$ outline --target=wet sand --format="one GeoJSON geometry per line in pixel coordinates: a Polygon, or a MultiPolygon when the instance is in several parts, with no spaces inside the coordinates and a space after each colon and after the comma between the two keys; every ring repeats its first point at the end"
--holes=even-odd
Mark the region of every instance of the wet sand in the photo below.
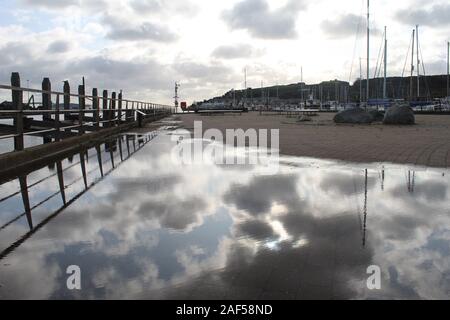
{"type": "Polygon", "coordinates": [[[332,122],[333,113],[321,113],[310,122],[297,123],[295,118],[289,118],[285,115],[260,115],[257,111],[240,115],[217,115],[211,116],[196,114],[186,114],[177,116],[183,122],[183,127],[193,131],[194,121],[203,121],[203,130],[215,128],[225,132],[226,129],[280,129],[280,154],[287,155],[340,160],[354,162],[383,162],[418,165],[436,167],[450,167],[450,115],[416,115],[416,126],[388,126],[380,124],[364,125],[337,125],[332,122]]]}

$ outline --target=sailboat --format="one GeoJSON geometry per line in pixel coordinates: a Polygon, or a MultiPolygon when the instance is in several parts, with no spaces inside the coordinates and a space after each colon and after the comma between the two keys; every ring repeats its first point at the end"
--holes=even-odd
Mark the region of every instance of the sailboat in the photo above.
{"type": "Polygon", "coordinates": [[[387,27],[385,27],[384,40],[384,68],[383,91],[383,99],[371,99],[370,96],[370,37],[371,33],[370,24],[370,0],[367,0],[367,33],[366,37],[367,43],[366,71],[366,84],[365,101],[363,101],[362,74],[362,70],[361,57],[360,60],[360,97],[359,106],[366,109],[370,106],[378,107],[379,106],[387,107],[390,106],[390,101],[387,97],[387,27]]]}
{"type": "Polygon", "coordinates": [[[419,25],[417,25],[413,31],[412,44],[411,69],[410,88],[409,104],[412,109],[418,108],[422,111],[424,107],[433,107],[434,103],[431,99],[429,88],[426,95],[421,95],[421,85],[420,87],[421,73],[420,71],[421,65],[425,76],[425,69],[423,61],[423,55],[421,61],[421,50],[419,44],[419,25]],[[414,63],[416,63],[416,82],[417,80],[416,89],[416,93],[414,94],[413,82],[414,70],[414,63]],[[416,49],[416,60],[414,60],[414,49],[416,49]]]}

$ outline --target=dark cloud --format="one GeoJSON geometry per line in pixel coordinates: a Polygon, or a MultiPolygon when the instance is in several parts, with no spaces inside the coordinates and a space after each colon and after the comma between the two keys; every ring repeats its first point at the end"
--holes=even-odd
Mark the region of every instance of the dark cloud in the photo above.
{"type": "Polygon", "coordinates": [[[150,40],[158,42],[171,42],[175,41],[178,37],[177,35],[171,32],[169,28],[149,22],[144,22],[140,24],[131,24],[126,21],[122,21],[110,15],[103,18],[103,22],[108,26],[109,30],[107,37],[114,40],[129,41],[141,41],[150,40]]]}
{"type": "Polygon", "coordinates": [[[239,210],[244,210],[253,215],[260,215],[268,212],[274,202],[285,204],[289,207],[295,207],[299,203],[299,198],[296,189],[297,175],[281,175],[279,176],[260,176],[256,177],[247,185],[233,185],[224,197],[226,203],[234,204],[239,210]]]}
{"type": "Polygon", "coordinates": [[[177,38],[176,35],[167,30],[160,26],[154,24],[148,23],[144,23],[139,26],[135,27],[129,27],[117,28],[108,33],[108,37],[114,40],[128,40],[132,41],[143,40],[153,40],[161,42],[172,42],[177,38]]]}
{"type": "Polygon", "coordinates": [[[291,39],[297,36],[296,29],[296,20],[298,12],[305,8],[303,1],[290,0],[284,7],[274,10],[270,10],[268,3],[264,0],[244,0],[235,5],[232,9],[224,12],[222,16],[224,20],[231,29],[245,29],[253,36],[265,39],[291,39]]]}
{"type": "Polygon", "coordinates": [[[237,232],[238,236],[248,236],[256,240],[266,240],[274,237],[275,233],[270,225],[262,221],[258,220],[249,220],[238,225],[237,226],[237,232]]]}
{"type": "Polygon", "coordinates": [[[102,55],[87,57],[65,61],[63,54],[58,57],[45,55],[36,56],[36,52],[30,51],[25,43],[13,43],[6,45],[0,49],[1,56],[0,63],[0,82],[8,83],[12,72],[20,72],[22,79],[28,79],[35,86],[39,86],[43,77],[49,77],[57,90],[62,80],[68,80],[74,85],[84,76],[88,82],[88,86],[103,89],[117,90],[124,89],[124,94],[146,90],[159,91],[166,91],[169,96],[174,75],[171,68],[151,59],[143,59],[139,61],[126,61],[113,59],[102,55]]]}
{"type": "Polygon", "coordinates": [[[171,82],[170,71],[167,67],[153,60],[141,61],[142,62],[132,61],[126,61],[116,60],[101,56],[83,59],[73,64],[69,72],[80,74],[89,74],[91,77],[91,83],[99,83],[103,82],[109,85],[110,88],[119,88],[132,90],[151,89],[166,89],[171,82]],[[160,75],[157,77],[153,76],[156,74],[160,75]]]}
{"type": "Polygon", "coordinates": [[[408,8],[401,10],[396,13],[396,17],[399,21],[409,25],[413,25],[417,24],[429,26],[450,26],[450,4],[437,4],[427,9],[421,8],[416,9],[408,8]]]}
{"type": "Polygon", "coordinates": [[[234,45],[225,45],[217,47],[212,53],[212,56],[218,58],[231,59],[248,58],[256,55],[257,54],[251,45],[245,44],[238,44],[234,45]]]}
{"type": "MultiPolygon", "coordinates": [[[[9,42],[4,44],[0,47],[0,54],[1,58],[0,61],[0,65],[5,66],[12,65],[16,66],[31,60],[33,56],[32,50],[28,46],[23,43],[19,42],[9,42]]],[[[2,73],[0,70],[0,74],[2,73]]]]}
{"type": "Polygon", "coordinates": [[[47,52],[50,53],[62,53],[67,52],[70,48],[70,43],[66,41],[62,40],[58,40],[51,43],[48,47],[47,52]]]}
{"type": "Polygon", "coordinates": [[[348,15],[343,15],[334,20],[326,20],[321,23],[321,27],[324,32],[331,37],[336,38],[343,38],[356,35],[358,24],[361,24],[362,17],[354,14],[346,14],[348,15]]]}

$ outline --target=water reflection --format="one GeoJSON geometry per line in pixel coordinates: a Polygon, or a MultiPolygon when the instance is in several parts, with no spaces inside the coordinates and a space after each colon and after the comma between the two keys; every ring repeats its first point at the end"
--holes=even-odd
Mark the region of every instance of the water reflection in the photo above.
{"type": "MultiPolygon", "coordinates": [[[[179,166],[171,161],[171,136],[161,134],[146,145],[137,139],[125,138],[113,141],[100,152],[95,148],[80,156],[77,164],[62,161],[44,187],[29,187],[42,179],[42,174],[30,173],[27,177],[30,208],[57,191],[62,211],[46,221],[45,214],[31,209],[33,237],[27,237],[0,259],[0,298],[159,298],[254,299],[274,298],[289,299],[333,298],[346,299],[385,298],[448,298],[450,287],[450,228],[449,205],[450,195],[448,171],[390,165],[352,165],[319,160],[282,157],[278,175],[261,174],[259,166],[216,166],[212,164],[179,166]],[[82,272],[82,291],[69,291],[66,287],[66,267],[73,264],[80,265],[82,272]],[[367,266],[380,265],[382,272],[382,289],[372,292],[366,288],[367,266]],[[105,173],[103,181],[92,185],[92,181],[101,177],[102,166],[105,173]],[[66,186],[77,179],[77,187],[72,190],[66,186]],[[126,160],[134,148],[142,149],[126,160]],[[61,184],[65,186],[65,201],[60,188],[61,184]],[[63,172],[64,181],[59,182],[59,171],[63,172]],[[83,158],[86,167],[84,175],[81,164],[83,158]],[[118,167],[121,157],[127,162],[118,167]],[[88,191],[84,182],[85,175],[88,185],[88,191]]],[[[1,222],[8,226],[0,229],[1,246],[9,247],[17,234],[10,231],[30,230],[26,220],[16,219],[13,213],[21,203],[1,203],[1,222]]],[[[14,189],[11,181],[1,187],[18,194],[4,201],[21,198],[23,191],[14,189]]]]}
{"type": "MultiPolygon", "coordinates": [[[[88,149],[80,149],[79,154],[79,162],[73,164],[73,156],[68,158],[69,165],[63,165],[64,159],[51,163],[45,168],[30,168],[30,172],[17,177],[19,191],[13,191],[0,200],[1,204],[8,206],[8,202],[13,202],[21,196],[24,212],[15,216],[13,216],[11,220],[3,214],[0,218],[0,230],[4,232],[0,236],[2,240],[5,233],[10,237],[14,227],[13,223],[21,220],[25,216],[29,229],[25,234],[23,227],[16,236],[16,241],[12,242],[8,247],[3,246],[9,242],[2,243],[0,254],[0,260],[5,257],[46,224],[54,218],[96,184],[100,182],[105,175],[103,169],[104,163],[102,160],[101,142],[91,149],[96,150],[98,162],[98,166],[92,166],[88,173],[86,163],[90,158],[88,149]],[[46,189],[49,181],[55,177],[57,176],[59,189],[52,192],[46,197],[41,197],[38,202],[31,204],[29,188],[33,188],[33,191],[41,189],[46,189]],[[80,183],[81,180],[84,188],[73,194],[69,200],[66,199],[66,190],[80,183]],[[43,217],[38,214],[39,223],[35,226],[33,217],[36,211],[43,206],[49,215],[43,217]],[[28,183],[28,174],[39,175],[39,180],[32,183],[28,183]],[[80,165],[81,176],[74,177],[72,170],[78,165],[80,165]],[[62,203],[54,206],[51,202],[60,194],[62,203]],[[69,183],[65,184],[65,177],[74,179],[69,183]],[[95,175],[96,171],[100,172],[100,178],[95,175]],[[88,176],[93,178],[88,183],[88,176]]],[[[114,152],[119,144],[120,151],[124,138],[129,139],[142,141],[138,150],[146,143],[153,139],[154,135],[137,136],[135,135],[122,135],[107,139],[104,145],[104,151],[109,153],[112,166],[105,174],[109,175],[115,167],[114,162],[114,152]]],[[[11,188],[15,181],[9,181],[4,184],[6,194],[8,188],[11,188]]],[[[124,162],[125,160],[120,152],[120,162],[124,162]]],[[[131,155],[133,154],[129,154],[127,160],[131,155]]],[[[2,177],[4,181],[6,177],[2,177]]]]}

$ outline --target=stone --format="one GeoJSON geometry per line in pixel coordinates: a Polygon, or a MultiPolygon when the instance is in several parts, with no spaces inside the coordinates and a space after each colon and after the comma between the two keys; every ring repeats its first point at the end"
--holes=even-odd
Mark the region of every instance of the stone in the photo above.
{"type": "Polygon", "coordinates": [[[373,117],[367,112],[361,108],[359,107],[355,107],[357,108],[348,109],[338,112],[334,118],[334,122],[337,123],[341,123],[362,124],[369,124],[373,122],[373,117]]]}
{"type": "Polygon", "coordinates": [[[383,122],[384,124],[399,125],[411,125],[415,124],[415,118],[413,110],[408,106],[394,106],[387,109],[387,110],[385,114],[383,122]]]}
{"type": "Polygon", "coordinates": [[[372,110],[368,113],[372,116],[373,122],[382,122],[384,119],[384,113],[377,110],[372,110]]]}

